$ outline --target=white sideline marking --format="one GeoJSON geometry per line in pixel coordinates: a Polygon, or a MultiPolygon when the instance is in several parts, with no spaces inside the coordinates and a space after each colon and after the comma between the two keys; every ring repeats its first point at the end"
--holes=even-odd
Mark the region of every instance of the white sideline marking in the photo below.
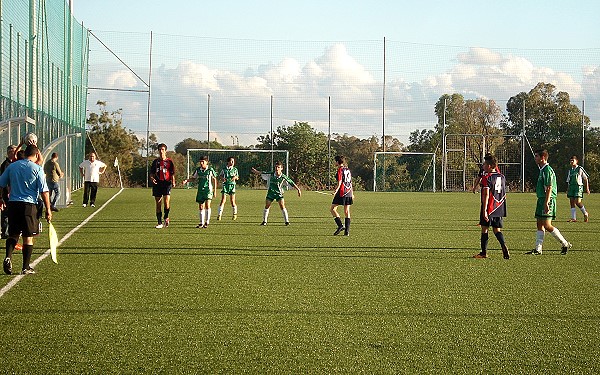
{"type": "Polygon", "coordinates": [[[331,195],[331,193],[319,191],[315,191],[313,192],[325,195],[331,195]]]}
{"type": "MultiPolygon", "coordinates": [[[[63,242],[69,238],[89,221],[114,199],[125,189],[123,187],[119,191],[100,207],[73,229],[60,239],[58,243],[57,248],[61,246],[63,242]]],[[[19,274],[8,283],[4,287],[0,289],[0,298],[6,293],[14,287],[25,275],[19,274]]],[[[50,249],[47,249],[44,253],[37,258],[30,264],[33,269],[35,266],[50,255],[50,249]]]]}

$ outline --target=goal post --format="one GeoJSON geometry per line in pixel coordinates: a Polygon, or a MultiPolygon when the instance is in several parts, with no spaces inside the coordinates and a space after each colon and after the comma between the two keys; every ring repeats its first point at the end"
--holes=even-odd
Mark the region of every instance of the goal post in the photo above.
{"type": "Polygon", "coordinates": [[[525,158],[524,151],[524,144],[525,138],[520,135],[488,134],[446,134],[444,154],[445,161],[442,172],[444,176],[442,187],[443,191],[469,191],[478,175],[486,153],[490,153],[496,156],[500,172],[505,175],[508,189],[512,191],[524,191],[524,162],[525,158]]]}
{"type": "Polygon", "coordinates": [[[436,159],[435,153],[413,152],[374,152],[374,159],[373,182],[373,191],[436,191],[435,175],[436,159]]]}
{"type": "Polygon", "coordinates": [[[225,169],[227,165],[227,160],[230,156],[235,158],[235,166],[237,167],[239,174],[238,186],[251,187],[264,187],[264,184],[260,177],[251,172],[252,167],[262,171],[267,171],[274,170],[274,163],[280,161],[284,163],[284,169],[286,174],[288,174],[289,168],[289,150],[283,150],[231,149],[214,149],[201,148],[197,149],[187,149],[187,174],[188,178],[192,175],[202,156],[207,156],[211,167],[219,174],[221,170],[225,169]]]}

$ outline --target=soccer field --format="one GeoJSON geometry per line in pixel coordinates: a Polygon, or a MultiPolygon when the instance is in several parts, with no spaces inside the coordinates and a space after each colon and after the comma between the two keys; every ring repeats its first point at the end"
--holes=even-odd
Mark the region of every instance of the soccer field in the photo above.
{"type": "MultiPolygon", "coordinates": [[[[76,374],[87,373],[457,373],[599,374],[600,370],[600,254],[597,237],[600,230],[600,195],[585,196],[584,201],[590,213],[590,223],[569,223],[569,200],[561,193],[556,226],[574,246],[567,256],[560,256],[560,246],[552,236],[546,238],[543,256],[523,255],[535,244],[534,194],[509,193],[504,232],[512,259],[503,261],[497,240],[490,235],[488,259],[472,259],[479,250],[479,196],[467,193],[356,193],[350,237],[332,236],[335,225],[328,211],[332,196],[305,190],[299,199],[293,190],[285,194],[292,225],[285,227],[279,207],[272,205],[268,226],[260,227],[265,191],[239,190],[239,220],[231,221],[231,206],[226,206],[223,221],[216,222],[218,200],[213,201],[211,226],[199,230],[195,190],[173,190],[170,228],[155,230],[154,202],[149,189],[126,189],[106,206],[102,205],[119,190],[100,188],[95,215],[59,246],[57,265],[47,257],[36,266],[37,274],[24,277],[0,297],[0,310],[3,326],[0,364],[2,373],[76,374]]],[[[61,238],[94,212],[77,204],[56,214],[53,222],[61,238]]],[[[49,247],[46,232],[36,241],[35,259],[49,247]]],[[[21,268],[21,254],[15,251],[14,269],[21,268]]],[[[0,288],[16,277],[3,275],[0,288]]],[[[80,203],[79,191],[72,198],[80,203]]]]}

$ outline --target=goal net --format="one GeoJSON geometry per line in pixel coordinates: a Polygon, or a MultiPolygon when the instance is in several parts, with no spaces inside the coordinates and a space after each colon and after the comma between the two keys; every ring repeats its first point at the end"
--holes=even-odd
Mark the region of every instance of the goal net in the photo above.
{"type": "Polygon", "coordinates": [[[430,191],[435,192],[435,162],[436,158],[434,153],[406,152],[376,152],[374,155],[374,164],[373,191],[430,191]]]}
{"type": "Polygon", "coordinates": [[[284,163],[284,173],[288,174],[289,154],[289,150],[261,150],[251,149],[243,150],[221,149],[187,149],[187,173],[188,177],[192,175],[199,164],[200,159],[204,156],[208,157],[210,166],[219,174],[227,165],[227,160],[230,156],[235,158],[235,165],[239,173],[239,178],[237,185],[242,187],[257,188],[263,188],[266,186],[260,175],[257,175],[251,172],[252,168],[262,171],[270,171],[274,170],[274,164],[278,161],[284,163]]]}
{"type": "Polygon", "coordinates": [[[523,191],[522,183],[523,169],[523,146],[521,136],[511,135],[456,134],[447,134],[445,142],[445,155],[443,189],[447,191],[469,191],[478,175],[486,153],[492,153],[498,159],[498,169],[506,178],[507,187],[512,191],[523,191]]]}

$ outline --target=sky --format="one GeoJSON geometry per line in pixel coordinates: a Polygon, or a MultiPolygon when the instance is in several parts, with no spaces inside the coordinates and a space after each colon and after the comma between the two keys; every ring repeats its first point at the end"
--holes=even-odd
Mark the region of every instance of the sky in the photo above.
{"type": "MultiPolygon", "coordinates": [[[[389,44],[386,90],[389,103],[398,103],[398,109],[386,109],[386,134],[392,134],[405,143],[411,131],[432,126],[435,122],[431,108],[441,94],[458,92],[468,97],[503,101],[521,91],[529,91],[539,81],[549,82],[570,93],[574,103],[586,100],[586,113],[600,124],[600,27],[596,17],[600,12],[600,1],[567,2],[554,0],[454,1],[312,1],[182,1],[128,0],[74,1],[74,14],[77,20],[99,35],[103,32],[166,34],[156,39],[152,84],[152,122],[161,125],[152,129],[170,148],[187,134],[196,139],[206,139],[194,128],[206,109],[200,107],[195,117],[188,111],[210,95],[211,117],[217,126],[210,135],[225,144],[231,140],[247,145],[255,143],[257,134],[265,134],[265,113],[270,109],[264,99],[274,96],[278,106],[285,97],[303,98],[289,103],[277,115],[278,125],[306,119],[321,132],[327,128],[326,100],[329,95],[337,106],[335,122],[341,122],[361,138],[379,132],[381,114],[376,112],[381,95],[381,54],[377,47],[385,37],[389,44]],[[183,47],[177,44],[182,39],[168,36],[193,36],[183,47]],[[246,115],[247,107],[264,115],[246,115]],[[305,112],[307,107],[320,111],[320,115],[305,112]],[[245,104],[234,103],[231,98],[244,98],[245,104]],[[238,118],[231,118],[231,113],[241,113],[238,118]]],[[[145,88],[126,69],[98,70],[98,60],[95,54],[90,64],[90,86],[136,89],[145,88]]],[[[129,127],[137,133],[144,133],[144,97],[125,104],[116,94],[92,92],[88,97],[88,108],[94,111],[96,100],[106,100],[122,108],[129,127]]],[[[119,48],[119,40],[106,40],[127,61],[132,44],[119,48]]],[[[141,42],[137,54],[147,53],[141,42]]]]}
{"type": "Polygon", "coordinates": [[[418,43],[469,46],[530,48],[587,48],[600,46],[600,31],[597,18],[600,13],[600,1],[531,0],[461,0],[454,1],[410,0],[369,1],[347,0],[307,0],[299,1],[273,0],[233,1],[229,0],[211,1],[172,0],[167,2],[154,0],[106,0],[100,1],[74,0],[74,16],[90,30],[146,32],[152,31],[157,33],[241,39],[341,41],[348,40],[378,40],[385,37],[393,40],[418,43]]]}

